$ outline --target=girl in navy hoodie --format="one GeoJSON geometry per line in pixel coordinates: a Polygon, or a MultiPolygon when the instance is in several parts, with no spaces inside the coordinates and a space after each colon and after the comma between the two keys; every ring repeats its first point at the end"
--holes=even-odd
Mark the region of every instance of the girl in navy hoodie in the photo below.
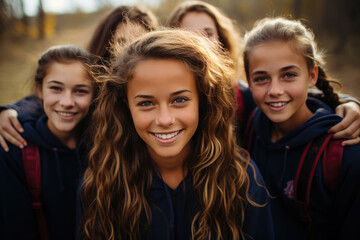
{"type": "Polygon", "coordinates": [[[244,62],[247,79],[254,99],[258,107],[251,124],[254,128],[254,132],[248,140],[250,154],[259,167],[272,197],[271,203],[276,239],[358,239],[358,229],[360,225],[360,163],[358,158],[360,154],[360,145],[345,146],[343,150],[341,167],[337,183],[337,188],[333,191],[329,190],[323,175],[323,158],[317,163],[311,184],[309,205],[306,210],[312,222],[301,220],[297,206],[294,200],[294,183],[299,162],[307,144],[317,138],[326,134],[331,127],[342,120],[339,116],[331,113],[327,106],[315,99],[308,97],[308,89],[315,86],[322,91],[328,105],[335,108],[339,103],[339,99],[329,84],[330,82],[323,69],[323,62],[315,43],[312,31],[307,29],[298,21],[275,18],[261,20],[255,26],[245,37],[244,62]]]}
{"type": "MultiPolygon", "coordinates": [[[[87,151],[86,142],[81,142],[86,129],[90,108],[95,92],[95,82],[89,74],[89,65],[93,62],[94,58],[90,53],[78,47],[69,45],[50,47],[39,59],[35,77],[35,82],[37,94],[42,103],[44,114],[36,122],[24,124],[24,131],[23,136],[27,142],[34,144],[38,149],[40,157],[41,171],[41,201],[47,227],[46,231],[49,239],[75,239],[76,190],[84,169],[84,158],[87,151]]],[[[40,239],[40,232],[32,206],[31,197],[26,180],[23,163],[22,150],[10,143],[10,152],[0,151],[0,238],[8,240],[21,239],[40,239]]]]}
{"type": "Polygon", "coordinates": [[[263,180],[255,165],[251,163],[247,152],[236,145],[233,124],[233,120],[236,101],[232,88],[231,73],[231,61],[213,44],[205,38],[196,34],[181,30],[163,30],[146,34],[123,48],[115,59],[109,76],[99,77],[104,81],[93,117],[95,133],[94,144],[89,157],[89,166],[85,173],[82,188],[83,214],[81,224],[81,239],[88,239],[269,239],[273,239],[273,228],[267,192],[262,185],[263,180]]]}

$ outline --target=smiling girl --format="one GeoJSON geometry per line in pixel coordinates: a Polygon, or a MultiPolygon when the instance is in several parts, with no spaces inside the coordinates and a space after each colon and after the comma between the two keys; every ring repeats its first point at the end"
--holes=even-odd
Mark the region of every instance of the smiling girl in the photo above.
{"type": "Polygon", "coordinates": [[[75,224],[76,192],[78,183],[84,169],[84,159],[87,147],[83,137],[86,131],[89,112],[95,92],[95,82],[88,72],[89,66],[95,59],[86,50],[71,45],[53,47],[44,52],[38,62],[35,78],[35,83],[38,97],[41,101],[45,114],[35,122],[24,124],[24,131],[23,136],[29,144],[33,146],[39,154],[41,167],[37,170],[41,171],[41,202],[46,224],[46,233],[37,226],[37,216],[32,208],[31,194],[28,187],[24,170],[23,155],[22,150],[10,143],[10,152],[0,151],[0,189],[1,193],[0,200],[0,239],[40,239],[40,235],[48,235],[48,239],[75,239],[75,224]]]}
{"type": "Polygon", "coordinates": [[[263,179],[255,167],[250,163],[248,153],[236,145],[233,124],[235,97],[232,90],[231,77],[231,61],[205,38],[186,31],[176,30],[164,30],[147,34],[124,48],[116,59],[110,76],[103,76],[104,83],[94,115],[95,142],[90,154],[89,167],[84,175],[83,192],[84,213],[82,220],[82,239],[258,239],[273,239],[273,232],[270,208],[267,204],[268,196],[264,188],[256,184],[255,177],[261,185],[263,179]],[[256,228],[261,225],[261,232],[256,228]]]}
{"type": "MultiPolygon", "coordinates": [[[[245,37],[244,62],[247,79],[254,99],[258,107],[251,124],[254,128],[254,132],[248,143],[251,156],[259,166],[271,195],[275,197],[271,201],[275,230],[275,239],[357,239],[357,230],[360,225],[360,176],[360,163],[358,159],[360,155],[360,145],[345,146],[343,150],[341,167],[335,190],[331,191],[325,181],[323,171],[323,157],[317,162],[311,185],[310,199],[306,210],[309,214],[307,221],[302,221],[294,197],[296,193],[294,189],[299,162],[307,144],[327,135],[330,128],[342,120],[339,116],[331,113],[328,107],[316,99],[308,96],[308,88],[315,86],[321,90],[328,106],[336,107],[339,103],[339,99],[332,87],[323,67],[323,60],[317,49],[312,31],[307,29],[301,22],[280,18],[260,20],[256,25],[245,37]]],[[[316,152],[322,151],[318,148],[316,152]]]]}

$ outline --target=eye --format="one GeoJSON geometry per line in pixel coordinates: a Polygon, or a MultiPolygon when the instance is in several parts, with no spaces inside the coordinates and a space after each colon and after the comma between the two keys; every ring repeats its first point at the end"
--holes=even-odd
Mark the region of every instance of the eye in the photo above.
{"type": "Polygon", "coordinates": [[[297,75],[294,73],[288,72],[290,73],[285,73],[284,76],[284,78],[288,78],[287,79],[296,77],[297,75]]]}
{"type": "Polygon", "coordinates": [[[83,95],[87,94],[90,92],[86,89],[77,89],[76,88],[75,93],[83,95]]]}
{"type": "Polygon", "coordinates": [[[154,104],[150,101],[142,101],[138,103],[137,106],[144,107],[149,107],[153,105],[154,104]]]}
{"type": "Polygon", "coordinates": [[[268,78],[264,76],[261,76],[253,78],[253,82],[258,83],[262,83],[266,81],[267,79],[268,78]]]}
{"type": "Polygon", "coordinates": [[[172,103],[177,104],[183,104],[187,102],[188,100],[189,102],[189,99],[185,97],[178,97],[174,99],[172,103]]]}
{"type": "Polygon", "coordinates": [[[50,89],[54,92],[60,92],[62,90],[61,87],[57,86],[50,86],[49,89],[50,89]]]}

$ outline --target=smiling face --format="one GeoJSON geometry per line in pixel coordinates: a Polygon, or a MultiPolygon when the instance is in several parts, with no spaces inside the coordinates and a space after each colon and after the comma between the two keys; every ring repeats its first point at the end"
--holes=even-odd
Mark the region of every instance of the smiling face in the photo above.
{"type": "Polygon", "coordinates": [[[217,43],[219,40],[219,36],[215,21],[206,13],[204,12],[198,12],[192,11],[194,12],[189,12],[184,15],[181,21],[181,28],[200,31],[206,34],[210,39],[214,39],[217,43]]]}
{"type": "Polygon", "coordinates": [[[312,114],[306,105],[306,101],[308,93],[308,83],[312,86],[316,83],[317,75],[317,68],[313,68],[309,73],[305,58],[291,47],[289,43],[280,41],[275,41],[256,46],[249,54],[249,86],[252,92],[255,101],[258,106],[267,116],[273,123],[278,125],[287,131],[289,131],[297,127],[307,120],[312,114]]]}
{"type": "Polygon", "coordinates": [[[199,119],[199,97],[194,76],[185,65],[178,61],[169,59],[150,59],[139,63],[135,68],[133,72],[133,77],[129,82],[127,88],[127,95],[129,107],[136,130],[138,134],[146,144],[150,155],[157,165],[169,167],[181,166],[191,150],[191,140],[197,128],[199,119]]]}
{"type": "Polygon", "coordinates": [[[44,110],[48,118],[47,125],[50,131],[61,140],[71,137],[73,134],[79,122],[87,115],[93,94],[93,87],[86,73],[84,66],[80,62],[64,63],[58,63],[56,62],[51,64],[47,71],[47,73],[42,82],[41,88],[39,87],[38,91],[39,97],[43,99],[43,104],[44,110]]]}

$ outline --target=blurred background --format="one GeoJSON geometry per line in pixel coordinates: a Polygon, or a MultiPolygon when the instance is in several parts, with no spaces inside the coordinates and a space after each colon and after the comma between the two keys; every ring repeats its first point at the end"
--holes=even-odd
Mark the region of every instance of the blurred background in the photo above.
{"type": "MultiPolygon", "coordinates": [[[[0,0],[0,104],[16,101],[32,92],[32,80],[38,59],[43,51],[52,45],[61,44],[74,44],[86,48],[91,36],[97,25],[103,18],[117,6],[140,4],[149,6],[157,16],[162,24],[166,24],[168,15],[177,4],[182,1],[176,0],[43,0],[0,0]]],[[[360,98],[360,1],[356,0],[213,0],[208,2],[216,6],[235,21],[239,30],[243,33],[250,28],[257,19],[269,16],[290,16],[303,19],[314,31],[320,48],[326,51],[327,70],[333,78],[340,80],[344,87],[344,92],[348,93],[355,97],[360,98]]]]}

